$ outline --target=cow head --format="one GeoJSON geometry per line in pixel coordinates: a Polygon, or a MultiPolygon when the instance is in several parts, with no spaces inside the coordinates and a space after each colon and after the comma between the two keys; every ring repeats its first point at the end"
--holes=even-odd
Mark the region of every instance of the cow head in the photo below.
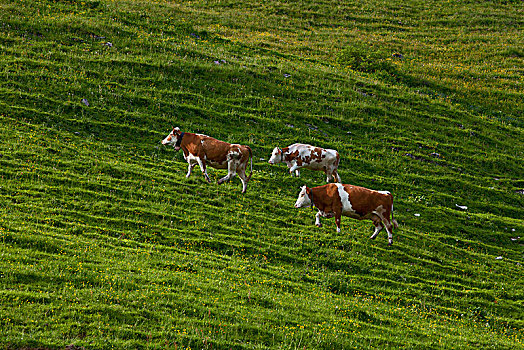
{"type": "Polygon", "coordinates": [[[275,147],[272,152],[271,156],[268,162],[271,164],[276,164],[282,161],[282,151],[279,147],[275,147]]]}
{"type": "Polygon", "coordinates": [[[183,134],[178,127],[175,127],[172,131],[162,142],[163,145],[172,145],[175,149],[177,152],[180,148],[180,143],[182,135],[183,134]]]}
{"type": "Polygon", "coordinates": [[[306,186],[302,186],[297,200],[295,204],[295,208],[309,207],[313,204],[310,197],[311,189],[310,189],[306,186]]]}

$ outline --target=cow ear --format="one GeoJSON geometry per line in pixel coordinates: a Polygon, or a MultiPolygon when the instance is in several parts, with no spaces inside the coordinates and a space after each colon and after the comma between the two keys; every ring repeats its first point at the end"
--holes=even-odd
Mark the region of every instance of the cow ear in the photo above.
{"type": "Polygon", "coordinates": [[[179,127],[174,127],[173,130],[173,134],[178,133],[180,133],[180,131],[179,127]]]}

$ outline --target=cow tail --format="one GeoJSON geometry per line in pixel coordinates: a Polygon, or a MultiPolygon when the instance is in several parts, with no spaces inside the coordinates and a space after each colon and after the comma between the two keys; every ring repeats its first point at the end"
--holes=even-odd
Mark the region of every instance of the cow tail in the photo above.
{"type": "Polygon", "coordinates": [[[250,161],[250,174],[247,179],[248,182],[251,178],[253,173],[253,159],[252,161],[253,156],[251,148],[248,146],[246,146],[249,151],[250,161]]]}
{"type": "Polygon", "coordinates": [[[393,212],[394,213],[393,201],[393,197],[392,196],[391,212],[391,221],[395,228],[399,228],[397,227],[399,226],[397,221],[395,220],[394,216],[393,212]]]}

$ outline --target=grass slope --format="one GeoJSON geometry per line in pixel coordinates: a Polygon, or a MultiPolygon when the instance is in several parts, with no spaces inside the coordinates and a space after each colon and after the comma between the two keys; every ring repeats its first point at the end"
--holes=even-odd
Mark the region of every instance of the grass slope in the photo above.
{"type": "MultiPolygon", "coordinates": [[[[288,349],[411,348],[466,349],[522,349],[524,340],[523,299],[524,166],[523,101],[523,4],[519,1],[444,2],[424,1],[190,1],[23,1],[0,0],[0,309],[0,347],[11,349],[115,348],[288,349]],[[323,185],[323,175],[303,170],[301,179],[291,178],[284,167],[266,164],[273,147],[302,142],[338,149],[342,157],[340,173],[344,182],[393,192],[397,219],[402,226],[394,232],[394,245],[388,248],[385,232],[371,242],[372,224],[343,218],[340,235],[331,219],[321,228],[314,227],[314,212],[292,208],[300,185],[323,185]],[[186,180],[183,156],[158,144],[173,126],[250,146],[254,152],[254,175],[244,196],[238,178],[226,185],[206,184],[198,169],[186,180]]],[[[225,172],[209,170],[214,181],[225,172]]]]}

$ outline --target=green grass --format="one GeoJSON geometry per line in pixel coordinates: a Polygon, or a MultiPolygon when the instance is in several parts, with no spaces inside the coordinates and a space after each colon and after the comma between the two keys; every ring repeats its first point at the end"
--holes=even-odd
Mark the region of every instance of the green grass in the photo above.
{"type": "MultiPolygon", "coordinates": [[[[522,2],[516,1],[448,2],[406,1],[290,1],[16,1],[0,0],[0,329],[0,347],[10,349],[118,348],[271,349],[433,348],[438,349],[523,349],[523,293],[524,177],[522,2]],[[315,228],[313,211],[292,208],[301,185],[323,185],[324,175],[304,170],[300,179],[290,177],[285,167],[267,164],[272,148],[300,141],[338,150],[342,157],[339,172],[344,182],[393,192],[399,229],[394,232],[394,245],[388,248],[385,232],[371,242],[372,223],[342,218],[342,233],[336,234],[334,220],[323,219],[324,227],[315,228]],[[182,155],[159,144],[173,126],[252,147],[255,172],[244,196],[238,179],[221,186],[206,183],[198,168],[188,180],[182,155]]],[[[226,173],[211,169],[209,174],[215,182],[226,173]]]]}

